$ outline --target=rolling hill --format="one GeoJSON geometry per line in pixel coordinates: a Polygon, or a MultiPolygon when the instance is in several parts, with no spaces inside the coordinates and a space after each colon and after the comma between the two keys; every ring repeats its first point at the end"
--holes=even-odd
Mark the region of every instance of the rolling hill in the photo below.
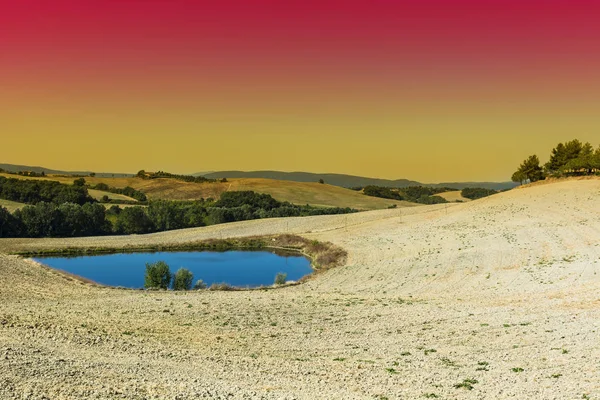
{"type": "Polygon", "coordinates": [[[600,178],[534,185],[462,204],[438,205],[340,215],[248,221],[146,235],[42,239],[0,239],[0,348],[3,360],[0,369],[0,398],[21,398],[22,392],[53,398],[120,398],[343,399],[555,399],[596,398],[600,388],[598,325],[600,318],[600,219],[600,178]],[[24,258],[6,255],[16,251],[81,247],[119,248],[191,243],[203,240],[291,233],[319,241],[329,241],[348,250],[347,264],[319,273],[302,285],[272,290],[238,291],[142,291],[94,286],[24,258]],[[42,373],[26,374],[32,364],[42,373]]]}
{"type": "MultiPolygon", "coordinates": [[[[10,164],[0,164],[0,169],[11,172],[28,171],[38,173],[42,173],[54,175],[79,175],[86,176],[93,172],[91,171],[67,171],[57,170],[39,166],[33,166],[10,164]]],[[[133,174],[122,173],[118,173],[96,172],[96,176],[101,177],[124,177],[133,176],[133,174]]]]}
{"type": "Polygon", "coordinates": [[[317,182],[322,179],[329,184],[348,188],[357,187],[362,187],[370,185],[400,188],[410,186],[449,187],[460,189],[468,187],[476,187],[499,190],[511,189],[518,185],[512,182],[446,182],[433,184],[404,179],[400,179],[392,180],[341,174],[323,173],[292,172],[268,171],[222,171],[206,173],[196,173],[195,176],[202,176],[213,179],[230,178],[261,178],[302,182],[317,182]]]}
{"type": "MultiPolygon", "coordinates": [[[[404,207],[415,206],[416,204],[408,202],[366,196],[356,191],[332,185],[308,182],[281,181],[269,179],[232,179],[227,182],[216,182],[194,183],[168,178],[150,179],[146,180],[138,178],[110,178],[98,176],[94,177],[86,177],[86,182],[92,186],[102,182],[112,187],[123,188],[129,186],[143,192],[151,199],[188,200],[194,200],[202,198],[219,198],[222,192],[248,190],[269,194],[277,200],[302,205],[307,204],[322,207],[348,207],[363,210],[385,209],[391,206],[404,207]]],[[[2,176],[25,179],[47,179],[69,184],[73,182],[73,177],[53,176],[33,178],[3,174],[2,176]]],[[[92,195],[100,196],[106,193],[98,193],[91,191],[92,195]]]]}

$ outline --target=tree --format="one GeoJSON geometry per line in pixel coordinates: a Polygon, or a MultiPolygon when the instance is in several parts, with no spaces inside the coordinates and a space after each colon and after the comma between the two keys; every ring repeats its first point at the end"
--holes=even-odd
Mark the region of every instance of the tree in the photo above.
{"type": "Polygon", "coordinates": [[[186,290],[190,290],[192,287],[193,278],[193,274],[189,270],[184,268],[180,268],[174,275],[173,284],[173,290],[178,291],[186,290]]]}
{"type": "Polygon", "coordinates": [[[203,290],[207,288],[207,287],[206,283],[202,282],[204,281],[200,279],[201,280],[197,280],[193,288],[196,290],[203,290]]]}
{"type": "Polygon", "coordinates": [[[73,185],[76,186],[82,187],[86,185],[85,184],[86,182],[84,178],[78,178],[73,181],[73,185]]]}
{"type": "Polygon", "coordinates": [[[323,184],[326,182],[321,178],[322,179],[319,179],[318,183],[323,184]]]}
{"type": "Polygon", "coordinates": [[[146,266],[145,280],[144,287],[147,288],[153,288],[168,289],[171,281],[172,277],[169,266],[163,261],[159,261],[155,263],[147,263],[146,266]]]}
{"type": "Polygon", "coordinates": [[[568,142],[558,144],[552,151],[550,159],[545,165],[545,170],[551,174],[556,174],[562,172],[566,169],[570,169],[566,166],[570,161],[578,158],[585,149],[590,149],[591,145],[588,143],[583,144],[580,140],[575,139],[568,142]]]}
{"type": "Polygon", "coordinates": [[[126,207],[118,215],[116,223],[116,228],[117,232],[128,234],[141,234],[153,232],[154,228],[152,221],[148,217],[143,207],[126,207]]]}
{"type": "Polygon", "coordinates": [[[22,228],[21,221],[10,213],[6,208],[0,207],[0,238],[5,237],[17,237],[21,235],[22,228]]]}
{"type": "Polygon", "coordinates": [[[528,180],[531,182],[535,182],[545,178],[544,173],[540,165],[538,155],[533,155],[524,160],[523,162],[519,167],[519,168],[513,175],[513,181],[520,182],[525,182],[523,181],[528,180]]]}
{"type": "Polygon", "coordinates": [[[274,282],[275,285],[282,285],[286,283],[287,278],[287,274],[285,273],[280,272],[276,274],[276,276],[274,282]]]}

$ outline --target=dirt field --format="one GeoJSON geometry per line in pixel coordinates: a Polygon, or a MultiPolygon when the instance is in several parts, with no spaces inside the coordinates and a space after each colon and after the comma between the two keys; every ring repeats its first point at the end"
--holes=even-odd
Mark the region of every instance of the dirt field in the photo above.
{"type": "Polygon", "coordinates": [[[230,292],[146,292],[97,287],[76,281],[20,257],[0,255],[0,399],[67,399],[421,399],[600,399],[600,179],[560,182],[517,189],[472,202],[375,211],[348,215],[250,221],[141,236],[70,239],[0,239],[0,252],[67,246],[124,246],[130,244],[182,243],[200,239],[283,233],[291,233],[335,243],[349,251],[347,264],[319,275],[303,285],[272,291],[230,292]]]}

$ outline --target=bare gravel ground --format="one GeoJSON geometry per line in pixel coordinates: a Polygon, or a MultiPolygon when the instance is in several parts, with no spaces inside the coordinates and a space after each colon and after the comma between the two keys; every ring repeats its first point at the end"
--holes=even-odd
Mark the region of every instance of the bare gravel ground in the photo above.
{"type": "Polygon", "coordinates": [[[600,210],[600,179],[580,181],[567,181],[518,189],[469,203],[366,212],[352,215],[263,220],[140,236],[74,239],[0,240],[0,252],[67,246],[119,246],[164,243],[184,243],[200,239],[288,233],[331,242],[348,249],[348,264],[320,274],[303,285],[270,291],[172,293],[123,290],[86,284],[19,257],[0,254],[0,399],[317,399],[508,399],[600,399],[600,210]]]}

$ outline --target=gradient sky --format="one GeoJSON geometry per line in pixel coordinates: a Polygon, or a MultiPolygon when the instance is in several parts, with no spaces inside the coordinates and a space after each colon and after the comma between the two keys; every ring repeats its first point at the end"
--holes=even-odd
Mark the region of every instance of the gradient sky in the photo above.
{"type": "Polygon", "coordinates": [[[223,169],[334,172],[389,178],[409,178],[423,181],[508,180],[522,159],[536,152],[544,162],[555,143],[576,138],[600,144],[600,1],[567,0],[343,0],[210,1],[194,0],[0,0],[0,162],[44,166],[57,169],[126,172],[161,169],[181,173],[223,169]]]}

